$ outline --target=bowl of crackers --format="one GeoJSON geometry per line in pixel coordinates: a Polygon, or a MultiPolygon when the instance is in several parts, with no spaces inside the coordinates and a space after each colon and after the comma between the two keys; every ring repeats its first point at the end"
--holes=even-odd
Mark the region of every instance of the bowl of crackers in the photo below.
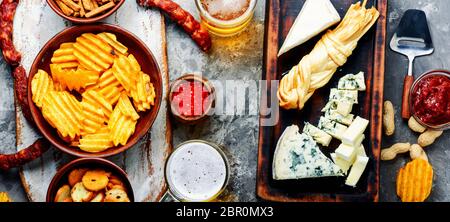
{"type": "Polygon", "coordinates": [[[51,181],[47,192],[46,201],[49,202],[134,202],[134,196],[131,184],[125,172],[115,164],[107,160],[99,158],[82,158],[73,161],[62,167],[56,174],[51,181]]]}
{"type": "Polygon", "coordinates": [[[48,5],[59,15],[64,18],[74,23],[82,24],[93,23],[108,17],[120,8],[125,1],[126,0],[47,0],[48,5]]]}
{"type": "Polygon", "coordinates": [[[53,146],[66,153],[79,157],[108,157],[121,153],[134,145],[148,132],[156,118],[160,107],[162,96],[162,78],[156,59],[144,43],[131,33],[117,26],[108,24],[91,24],[71,27],[61,32],[46,43],[35,59],[31,67],[28,82],[28,99],[32,115],[38,128],[42,134],[53,146]]]}

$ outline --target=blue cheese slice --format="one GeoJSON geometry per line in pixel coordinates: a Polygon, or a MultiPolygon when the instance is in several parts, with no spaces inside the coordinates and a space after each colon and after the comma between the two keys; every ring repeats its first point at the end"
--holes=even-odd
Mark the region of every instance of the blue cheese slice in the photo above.
{"type": "Polygon", "coordinates": [[[349,74],[343,77],[339,80],[338,87],[339,90],[352,90],[365,91],[366,89],[364,74],[365,73],[361,72],[355,75],[353,74],[349,74]]]}
{"type": "Polygon", "coordinates": [[[341,140],[344,133],[347,129],[347,127],[335,121],[329,119],[325,117],[321,117],[318,126],[318,128],[324,131],[329,134],[333,137],[337,139],[341,140]]]}
{"type": "Polygon", "coordinates": [[[303,179],[308,178],[314,178],[338,176],[342,176],[344,175],[342,170],[321,152],[318,146],[312,137],[306,134],[300,134],[298,126],[293,125],[286,129],[278,141],[274,156],[273,167],[273,178],[276,180],[303,179]]]}
{"type": "Polygon", "coordinates": [[[303,133],[310,135],[316,142],[326,147],[328,147],[332,139],[332,136],[331,136],[325,132],[316,127],[311,124],[306,122],[304,127],[303,129],[303,133]]]}
{"type": "Polygon", "coordinates": [[[334,88],[332,88],[330,92],[329,101],[346,101],[353,104],[358,104],[358,91],[354,90],[342,90],[334,88]]]}
{"type": "Polygon", "coordinates": [[[328,28],[340,21],[340,17],[330,0],[307,0],[304,5],[291,28],[278,54],[278,56],[283,54],[297,46],[302,44],[323,31],[328,28]]]}

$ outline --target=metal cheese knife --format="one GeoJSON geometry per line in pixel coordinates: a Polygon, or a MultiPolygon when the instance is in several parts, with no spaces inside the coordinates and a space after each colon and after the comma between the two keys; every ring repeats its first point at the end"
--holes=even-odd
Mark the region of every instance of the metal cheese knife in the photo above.
{"type": "Polygon", "coordinates": [[[396,31],[390,43],[390,48],[394,51],[408,57],[409,63],[408,73],[404,81],[402,108],[402,119],[409,119],[411,115],[409,108],[409,94],[414,81],[413,70],[413,63],[415,58],[421,56],[432,54],[434,49],[428,25],[426,15],[422,10],[407,10],[404,14],[396,31]]]}

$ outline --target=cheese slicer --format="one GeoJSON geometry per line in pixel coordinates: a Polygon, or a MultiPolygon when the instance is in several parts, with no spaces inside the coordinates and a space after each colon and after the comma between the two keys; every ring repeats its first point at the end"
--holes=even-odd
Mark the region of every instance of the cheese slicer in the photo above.
{"type": "Polygon", "coordinates": [[[401,114],[403,119],[409,119],[411,115],[409,105],[409,93],[414,81],[413,70],[413,64],[416,57],[428,55],[432,54],[434,51],[432,40],[427,21],[426,14],[420,10],[411,9],[405,12],[395,33],[390,43],[390,48],[394,51],[408,57],[409,63],[408,73],[404,79],[402,103],[402,110],[401,114]]]}

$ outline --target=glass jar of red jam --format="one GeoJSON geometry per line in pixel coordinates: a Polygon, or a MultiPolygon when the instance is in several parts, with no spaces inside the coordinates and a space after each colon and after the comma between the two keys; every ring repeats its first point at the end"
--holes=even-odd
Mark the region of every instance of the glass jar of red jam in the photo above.
{"type": "Polygon", "coordinates": [[[413,117],[421,124],[429,128],[442,130],[450,128],[450,72],[443,70],[437,70],[435,71],[431,71],[424,74],[414,82],[410,92],[410,106],[413,117]]]}
{"type": "Polygon", "coordinates": [[[214,106],[215,96],[214,88],[210,82],[205,78],[201,76],[193,74],[187,74],[175,80],[170,87],[169,100],[170,109],[174,117],[181,122],[188,124],[194,124],[206,118],[214,106]]]}

